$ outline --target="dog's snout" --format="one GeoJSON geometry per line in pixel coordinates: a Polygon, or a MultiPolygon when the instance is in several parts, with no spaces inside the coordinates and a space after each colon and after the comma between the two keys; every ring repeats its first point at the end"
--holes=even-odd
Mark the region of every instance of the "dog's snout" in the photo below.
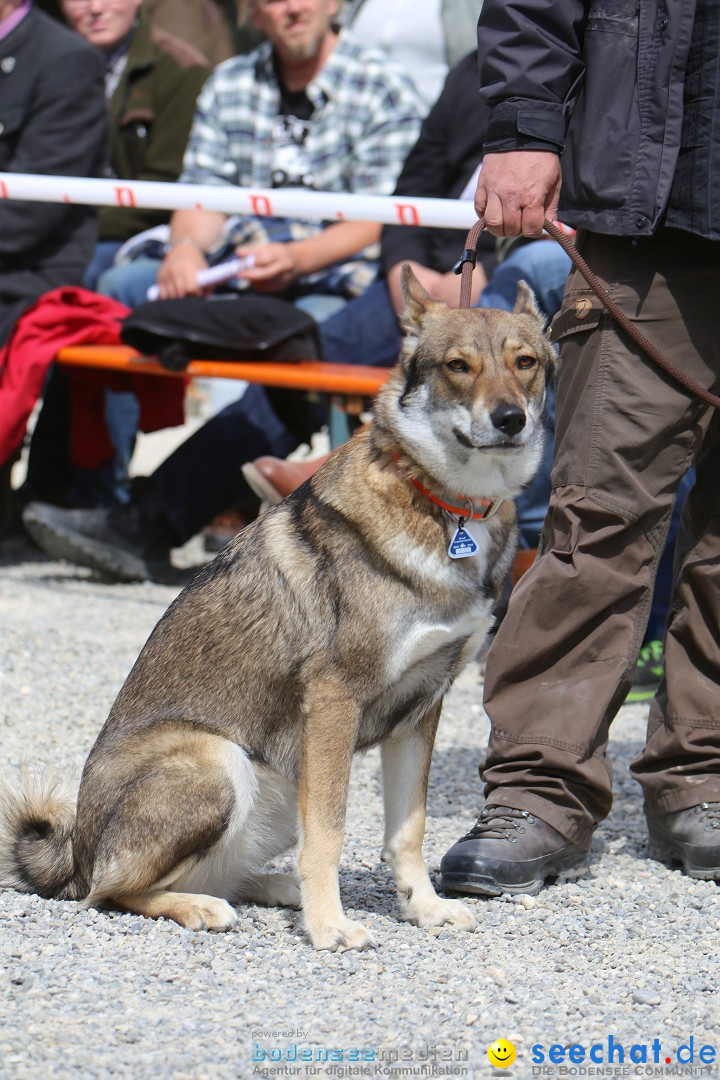
{"type": "Polygon", "coordinates": [[[503,403],[495,408],[490,417],[493,425],[504,434],[511,437],[517,435],[524,427],[526,423],[526,415],[522,408],[515,404],[503,403]]]}

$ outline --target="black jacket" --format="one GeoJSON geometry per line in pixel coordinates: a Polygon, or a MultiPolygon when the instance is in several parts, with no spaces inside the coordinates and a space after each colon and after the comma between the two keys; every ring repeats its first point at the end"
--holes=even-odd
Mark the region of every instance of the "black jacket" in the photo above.
{"type": "Polygon", "coordinates": [[[605,234],[648,236],[660,222],[670,194],[681,140],[684,78],[694,21],[695,0],[506,0],[485,0],[478,27],[480,90],[491,111],[485,151],[536,148],[564,150],[560,216],[567,224],[605,234]]]}
{"type": "MultiPolygon", "coordinates": [[[[423,123],[418,139],[407,158],[397,182],[395,194],[419,197],[456,198],[461,194],[481,159],[488,110],[479,96],[477,84],[477,54],[472,52],[455,66],[448,75],[442,92],[435,105],[423,123]]],[[[404,226],[386,226],[382,233],[382,265],[385,272],[399,261],[412,260],[439,272],[447,272],[462,254],[467,231],[404,226]]],[[[477,248],[484,263],[495,248],[494,239],[488,234],[482,234],[477,248]]],[[[473,221],[474,215],[469,205],[469,222],[473,221]]]]}
{"type": "MultiPolygon", "coordinates": [[[[76,34],[33,7],[19,25],[0,42],[0,172],[101,176],[107,156],[107,111],[104,93],[104,64],[101,54],[76,34]]],[[[96,235],[96,211],[91,208],[66,204],[0,200],[0,342],[4,339],[15,317],[46,290],[65,284],[78,284],[93,253],[96,235]]]]}

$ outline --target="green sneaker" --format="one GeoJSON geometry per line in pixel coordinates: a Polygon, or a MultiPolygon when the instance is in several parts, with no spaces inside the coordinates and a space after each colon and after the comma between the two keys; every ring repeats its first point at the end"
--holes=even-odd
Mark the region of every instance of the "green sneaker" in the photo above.
{"type": "Polygon", "coordinates": [[[663,642],[659,640],[654,640],[649,642],[641,649],[637,664],[633,685],[626,699],[626,703],[641,702],[652,699],[664,674],[663,653],[663,642]]]}

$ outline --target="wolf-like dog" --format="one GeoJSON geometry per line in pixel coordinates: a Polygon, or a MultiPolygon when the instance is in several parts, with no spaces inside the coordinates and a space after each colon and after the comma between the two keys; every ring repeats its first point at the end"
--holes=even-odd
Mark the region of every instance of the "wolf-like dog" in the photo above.
{"type": "Polygon", "coordinates": [[[516,548],[515,496],[530,481],[542,457],[546,377],[554,357],[532,296],[521,282],[514,312],[451,309],[429,298],[408,267],[403,268],[405,342],[399,362],[376,400],[373,426],[338,450],[307,483],[237,536],[178,596],[154,629],[119,694],[86,762],[76,802],[25,768],[5,786],[0,817],[0,882],[17,889],[174,920],[186,927],[228,931],[238,918],[231,904],[243,900],[302,908],[305,930],[316,949],[362,948],[375,944],[365,926],[344,916],[338,874],[352,755],[380,743],[386,820],[383,853],[395,875],[401,917],[423,927],[447,924],[472,931],[476,920],[460,902],[436,896],[422,856],[428,772],[443,696],[464,666],[479,655],[516,548]],[[298,876],[266,871],[267,861],[299,844],[298,876]]]}

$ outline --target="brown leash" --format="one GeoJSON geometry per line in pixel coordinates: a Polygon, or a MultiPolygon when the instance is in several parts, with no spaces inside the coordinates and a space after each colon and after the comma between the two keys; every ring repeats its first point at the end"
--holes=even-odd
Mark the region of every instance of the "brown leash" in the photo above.
{"type": "MultiPolygon", "coordinates": [[[[664,355],[631,321],[612,298],[600,280],[596,277],[575,247],[571,239],[554,224],[545,219],[543,228],[563,249],[608,312],[625,332],[650,358],[664,372],[690,393],[716,408],[720,408],[720,398],[704,388],[664,355]]],[[[469,308],[471,304],[472,276],[477,256],[476,249],[479,236],[485,228],[485,221],[479,218],[467,235],[465,249],[461,258],[454,268],[461,276],[460,307],[469,308]]]]}

